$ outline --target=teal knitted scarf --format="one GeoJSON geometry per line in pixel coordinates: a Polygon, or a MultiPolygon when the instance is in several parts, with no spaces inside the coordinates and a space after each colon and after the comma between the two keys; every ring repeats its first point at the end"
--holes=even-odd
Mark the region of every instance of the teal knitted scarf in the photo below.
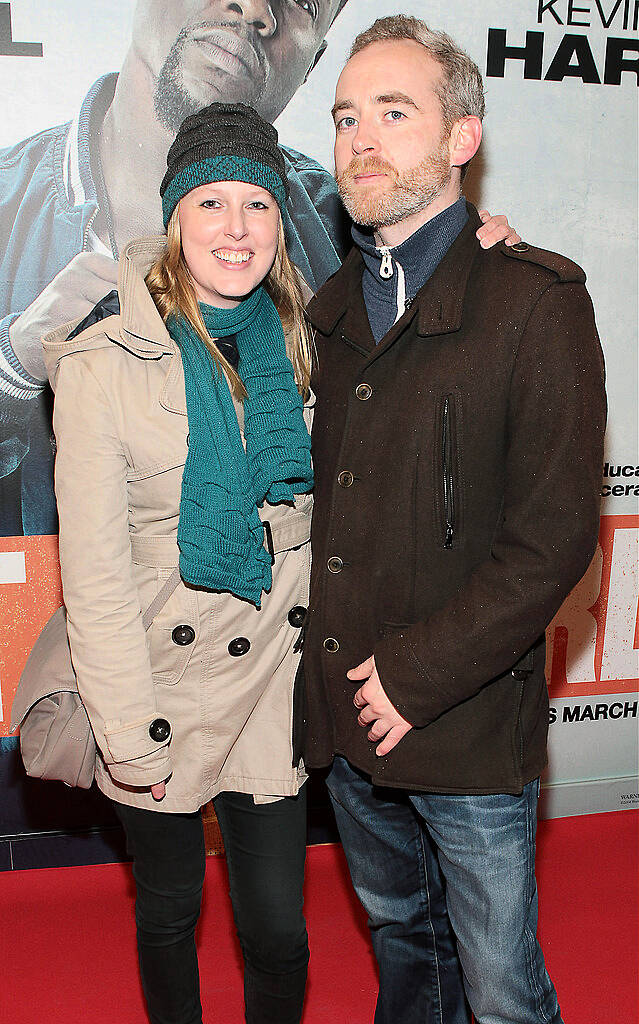
{"type": "Polygon", "coordinates": [[[184,370],[189,435],[189,447],[183,475],[178,530],[180,573],[187,582],[214,590],[231,592],[260,606],[262,590],[271,589],[271,558],[265,547],[264,528],[257,510],[266,501],[272,504],[294,500],[295,495],[311,491],[313,484],[309,436],[303,416],[303,403],[296,386],[291,363],[287,356],[281,321],[270,296],[260,287],[234,309],[220,309],[200,304],[205,325],[212,339],[235,334],[239,356],[238,372],[247,392],[244,402],[245,450],[227,380],[186,318],[169,318],[167,326],[181,353],[184,370]]]}

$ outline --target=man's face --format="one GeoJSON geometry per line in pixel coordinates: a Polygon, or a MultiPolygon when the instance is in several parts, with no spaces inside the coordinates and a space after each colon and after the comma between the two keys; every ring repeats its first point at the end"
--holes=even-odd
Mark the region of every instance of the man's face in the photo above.
{"type": "Polygon", "coordinates": [[[155,113],[159,121],[170,131],[175,132],[185,117],[214,101],[248,103],[271,123],[278,116],[305,78],[338,6],[337,0],[193,0],[138,0],[133,31],[133,47],[153,76],[155,113]]]}
{"type": "Polygon", "coordinates": [[[408,39],[371,44],[348,61],[337,83],[335,105],[333,111],[336,128],[335,165],[340,194],[350,215],[357,223],[377,228],[399,223],[428,206],[449,184],[451,176],[449,133],[445,127],[439,99],[435,91],[442,74],[440,66],[419,44],[408,39]]]}

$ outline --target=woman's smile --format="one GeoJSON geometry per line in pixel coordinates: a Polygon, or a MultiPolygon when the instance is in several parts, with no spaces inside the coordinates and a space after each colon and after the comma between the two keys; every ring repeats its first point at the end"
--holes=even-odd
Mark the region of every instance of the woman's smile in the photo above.
{"type": "Polygon", "coordinates": [[[224,263],[233,266],[240,266],[249,262],[255,254],[250,250],[242,250],[224,249],[220,248],[213,251],[213,255],[218,259],[224,263]]]}

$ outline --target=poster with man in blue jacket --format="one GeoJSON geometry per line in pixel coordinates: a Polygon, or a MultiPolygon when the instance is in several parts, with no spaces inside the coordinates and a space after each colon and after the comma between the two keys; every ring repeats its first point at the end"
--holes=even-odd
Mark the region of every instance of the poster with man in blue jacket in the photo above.
{"type": "MultiPolygon", "coordinates": [[[[71,318],[83,315],[116,284],[118,252],[129,239],[162,230],[158,186],[163,174],[167,148],[183,118],[213,100],[241,101],[253,105],[264,118],[276,120],[325,49],[324,35],[347,0],[240,0],[179,0],[138,0],[134,11],[131,41],[120,72],[102,76],[93,84],[74,118],[0,151],[0,536],[54,534],[58,531],[53,482],[54,448],[51,427],[52,400],[40,351],[40,338],[45,332],[71,318]]],[[[288,252],[314,291],[338,268],[346,242],[346,220],[331,176],[318,162],[285,146],[290,195],[286,228],[288,252]]]]}

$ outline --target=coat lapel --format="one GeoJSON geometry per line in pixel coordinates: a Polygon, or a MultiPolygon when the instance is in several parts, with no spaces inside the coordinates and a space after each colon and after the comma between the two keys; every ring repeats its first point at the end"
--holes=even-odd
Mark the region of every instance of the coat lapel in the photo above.
{"type": "Polygon", "coordinates": [[[333,334],[341,318],[342,340],[363,355],[376,358],[388,349],[412,321],[416,318],[416,334],[423,337],[455,332],[461,329],[465,296],[472,265],[480,247],[474,233],[481,222],[473,206],[468,204],[469,220],[431,277],[419,292],[414,303],[391,329],[383,340],[376,346],[370,328],[361,287],[363,263],[359,250],[353,247],[340,271],[326,283],[309,305],[307,315],[312,325],[325,335],[333,334]]]}
{"type": "Polygon", "coordinates": [[[468,203],[469,217],[468,221],[445,255],[432,276],[418,294],[419,315],[417,325],[417,334],[423,337],[452,333],[460,330],[462,325],[464,303],[472,265],[479,251],[480,246],[475,233],[481,222],[475,209],[468,203]]]}
{"type": "Polygon", "coordinates": [[[185,386],[182,360],[179,351],[175,348],[170,361],[168,372],[161,390],[159,400],[162,407],[168,411],[183,415],[187,415],[185,386]]]}

